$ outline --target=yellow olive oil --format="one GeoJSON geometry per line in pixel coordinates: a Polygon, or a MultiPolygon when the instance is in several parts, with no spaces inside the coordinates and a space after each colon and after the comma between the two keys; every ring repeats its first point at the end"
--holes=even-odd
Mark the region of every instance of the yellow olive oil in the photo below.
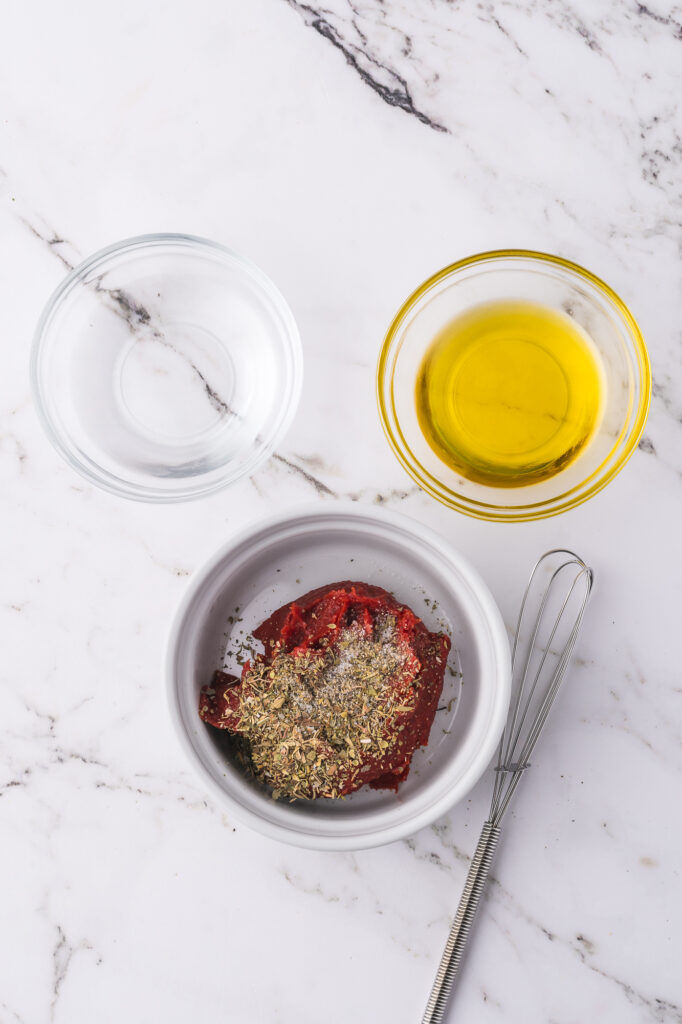
{"type": "Polygon", "coordinates": [[[420,428],[433,451],[462,477],[494,487],[518,487],[546,480],[568,466],[588,444],[601,419],[605,390],[605,375],[592,341],[569,316],[544,306],[522,301],[500,301],[479,305],[455,318],[436,336],[419,369],[416,387],[416,405],[420,428]]]}

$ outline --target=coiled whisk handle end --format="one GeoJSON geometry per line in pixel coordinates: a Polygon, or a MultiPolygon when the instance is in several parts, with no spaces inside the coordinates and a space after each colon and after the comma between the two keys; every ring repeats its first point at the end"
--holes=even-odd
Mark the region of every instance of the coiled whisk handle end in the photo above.
{"type": "Polygon", "coordinates": [[[449,995],[460,967],[475,915],[483,894],[493,858],[500,836],[500,828],[489,820],[483,826],[477,847],[471,862],[465,885],[454,921],[450,931],[421,1024],[442,1024],[449,995]]]}

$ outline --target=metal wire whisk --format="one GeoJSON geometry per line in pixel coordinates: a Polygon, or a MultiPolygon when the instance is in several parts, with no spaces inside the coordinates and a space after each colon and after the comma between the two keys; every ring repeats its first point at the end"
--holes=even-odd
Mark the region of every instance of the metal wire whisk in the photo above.
{"type": "Polygon", "coordinates": [[[498,752],[490,811],[472,860],[458,908],[422,1020],[422,1024],[442,1024],[449,995],[458,972],[473,920],[483,892],[500,834],[500,824],[523,773],[530,763],[530,758],[557,694],[578,635],[594,579],[593,571],[572,551],[555,549],[543,554],[534,567],[522,601],[512,649],[512,696],[507,721],[498,752]],[[549,577],[542,590],[542,578],[548,571],[549,577]]]}

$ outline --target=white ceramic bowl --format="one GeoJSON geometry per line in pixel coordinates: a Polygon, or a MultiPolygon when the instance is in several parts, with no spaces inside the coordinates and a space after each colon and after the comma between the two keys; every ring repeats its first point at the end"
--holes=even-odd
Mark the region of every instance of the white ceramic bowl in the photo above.
{"type": "Polygon", "coordinates": [[[223,545],[192,578],[171,628],[167,657],[167,677],[171,714],[179,740],[206,787],[231,815],[271,838],[312,849],[349,850],[381,845],[404,837],[433,822],[469,792],[492,758],[506,720],[510,689],[510,656],[505,628],[493,598],[474,568],[436,533],[407,517],[376,508],[352,504],[318,506],[261,521],[223,545]],[[226,735],[204,724],[198,716],[198,693],[218,667],[239,671],[233,653],[238,643],[276,608],[315,587],[348,578],[382,586],[415,611],[430,629],[445,629],[452,638],[454,652],[449,663],[443,695],[427,747],[416,752],[409,775],[397,793],[364,789],[343,800],[274,801],[232,761],[226,735]]]}

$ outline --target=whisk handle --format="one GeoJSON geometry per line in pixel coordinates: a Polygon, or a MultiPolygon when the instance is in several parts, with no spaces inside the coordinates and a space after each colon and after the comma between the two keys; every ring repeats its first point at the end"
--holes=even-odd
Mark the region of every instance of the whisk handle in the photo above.
{"type": "Polygon", "coordinates": [[[482,896],[495,850],[500,836],[500,828],[487,820],[482,829],[478,844],[471,863],[456,915],[449,934],[421,1024],[442,1024],[449,996],[459,969],[474,917],[482,896]]]}

